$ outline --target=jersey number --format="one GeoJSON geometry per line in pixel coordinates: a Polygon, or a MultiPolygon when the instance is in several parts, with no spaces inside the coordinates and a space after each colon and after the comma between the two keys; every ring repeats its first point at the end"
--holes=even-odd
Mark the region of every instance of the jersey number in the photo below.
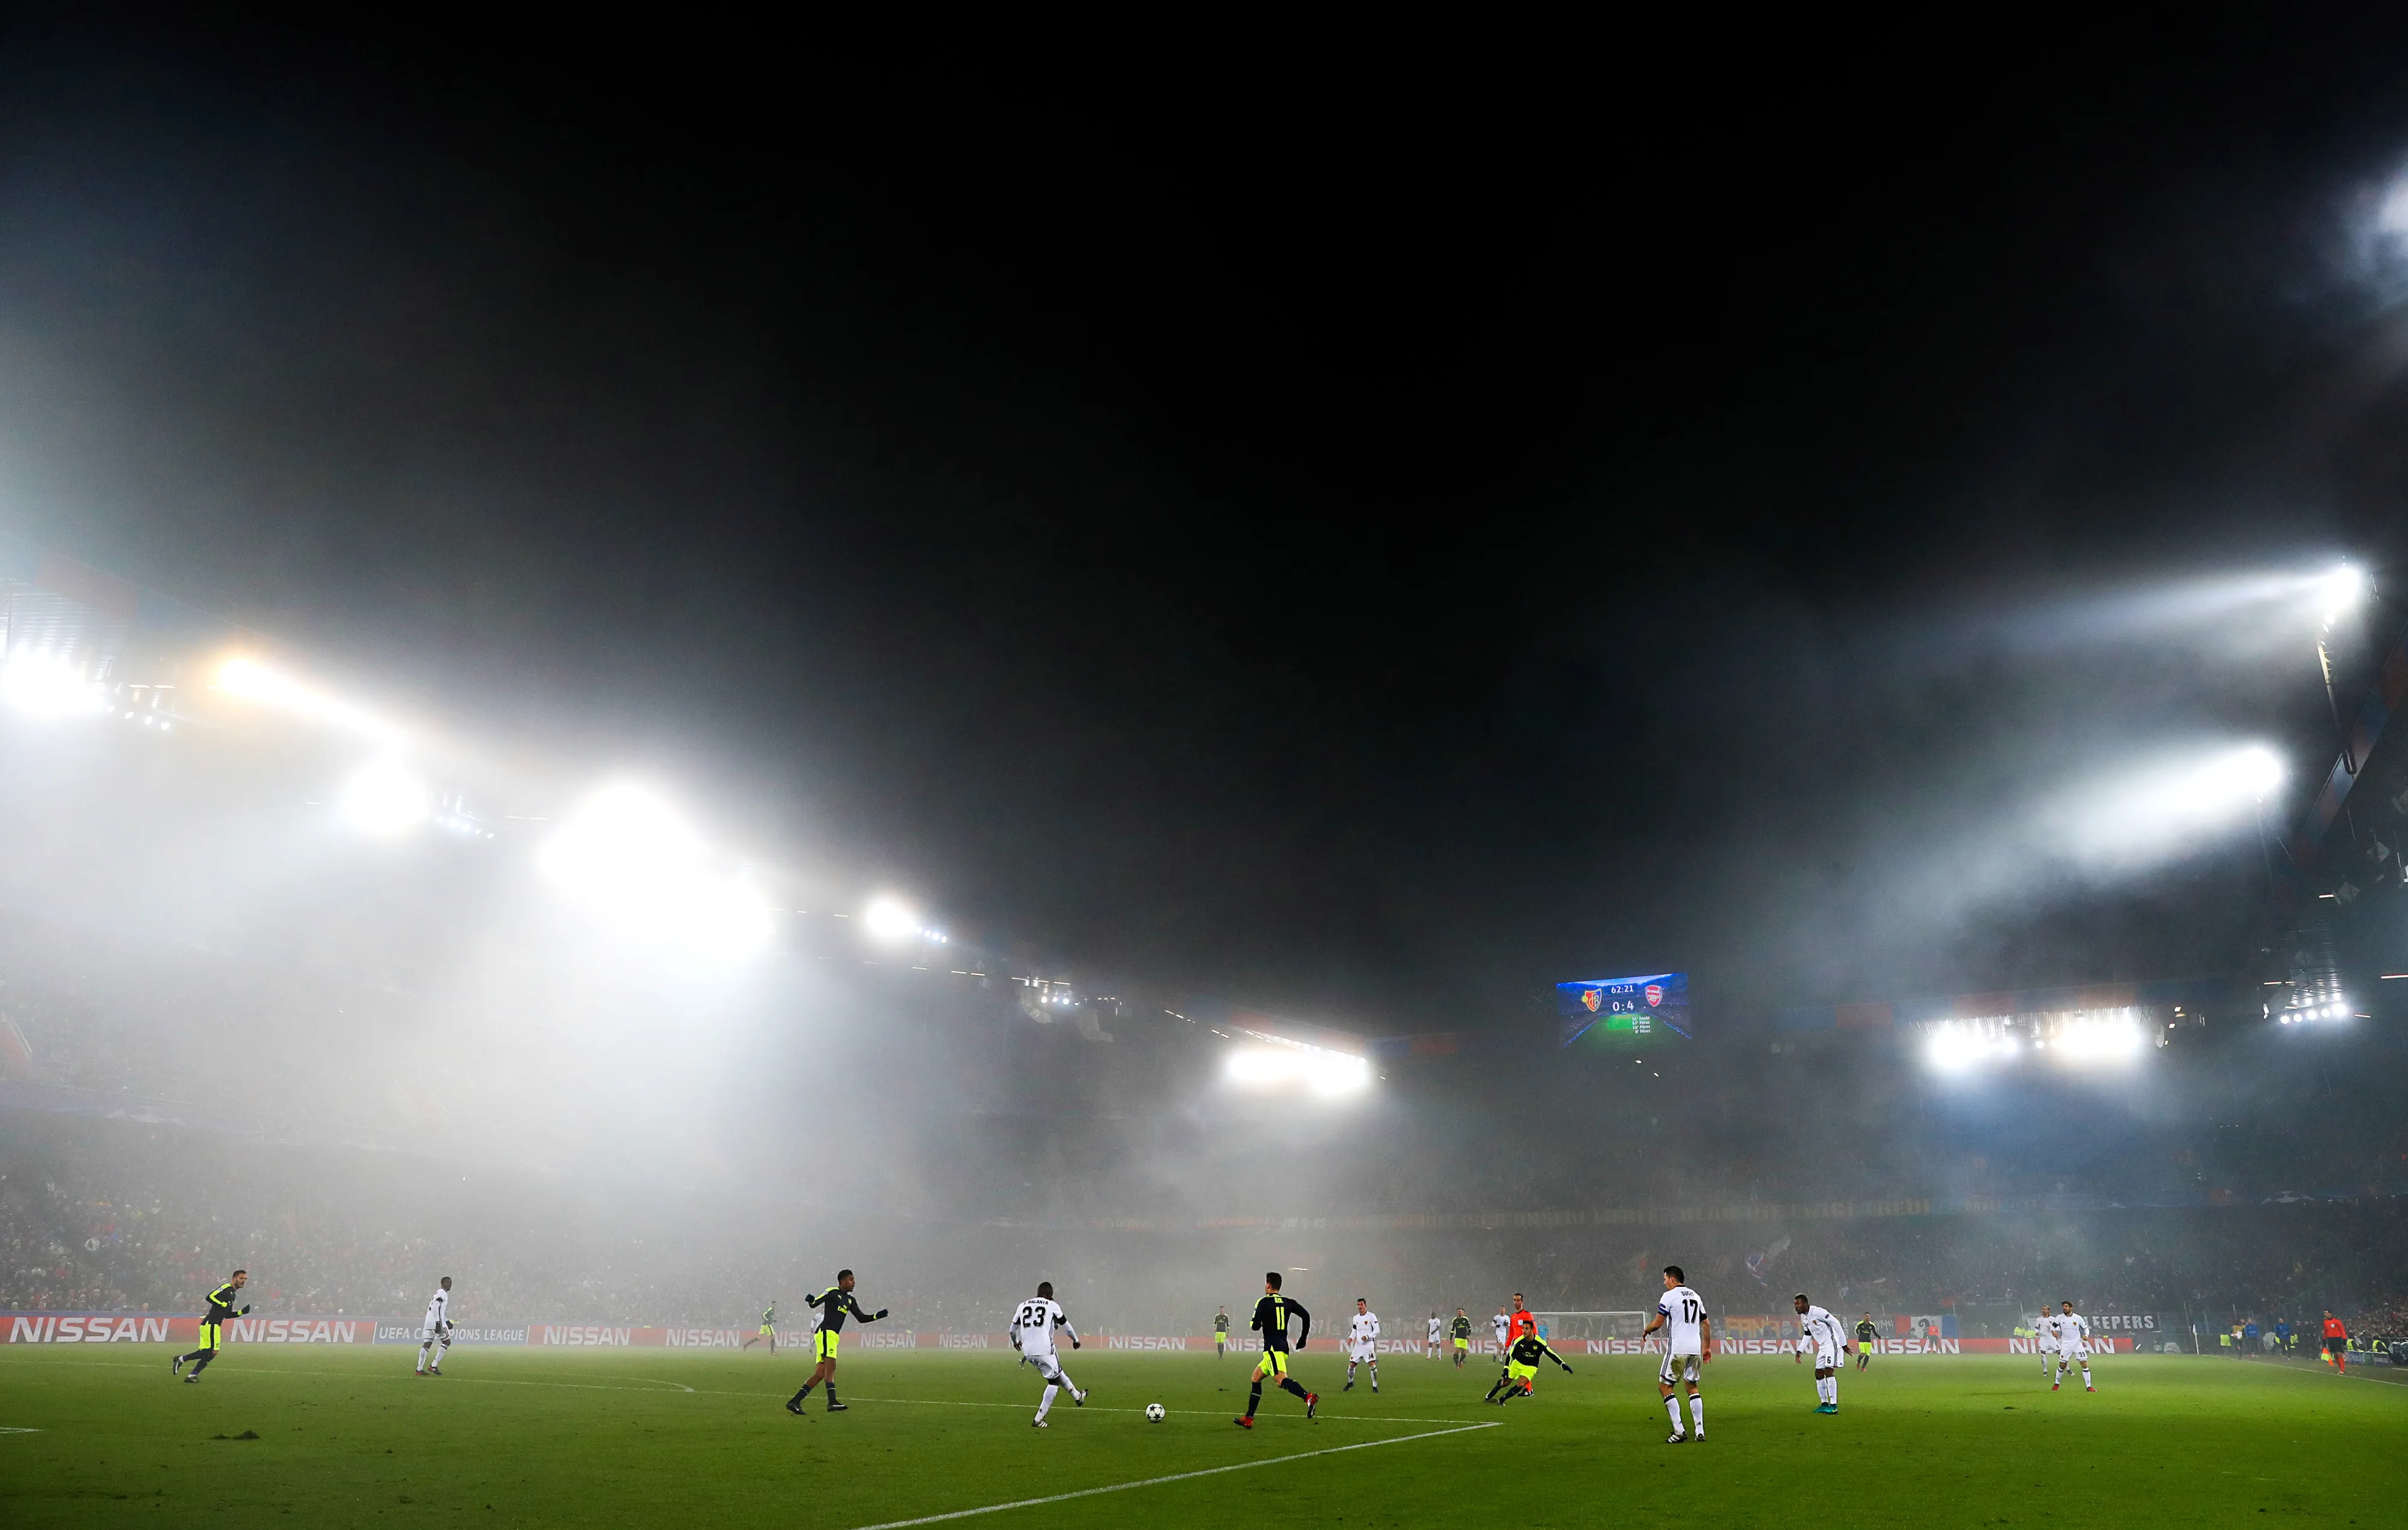
{"type": "Polygon", "coordinates": [[[1699,1322],[1702,1308],[1699,1303],[1694,1299],[1684,1297],[1683,1302],[1684,1319],[1684,1323],[1694,1325],[1699,1322]]]}

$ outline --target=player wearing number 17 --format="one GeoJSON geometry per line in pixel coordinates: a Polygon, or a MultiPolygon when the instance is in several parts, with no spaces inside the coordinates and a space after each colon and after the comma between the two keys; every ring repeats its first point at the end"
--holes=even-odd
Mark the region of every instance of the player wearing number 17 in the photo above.
{"type": "Polygon", "coordinates": [[[1794,1359],[1800,1364],[1810,1350],[1813,1354],[1818,1414],[1837,1413],[1838,1373],[1844,1356],[1852,1351],[1843,1324],[1827,1310],[1812,1303],[1802,1292],[1793,1297],[1793,1307],[1799,1318],[1801,1336],[1794,1359]]]}
{"type": "Polygon", "coordinates": [[[1667,1332],[1667,1348],[1659,1377],[1659,1390],[1673,1429],[1666,1443],[1681,1443],[1692,1437],[1684,1427],[1676,1386],[1685,1381],[1696,1439],[1703,1440],[1703,1407],[1699,1385],[1701,1366],[1711,1359],[1713,1345],[1711,1319],[1699,1295],[1686,1285],[1682,1267],[1669,1265],[1662,1272],[1665,1294],[1641,1337],[1652,1337],[1660,1328],[1667,1332]]]}

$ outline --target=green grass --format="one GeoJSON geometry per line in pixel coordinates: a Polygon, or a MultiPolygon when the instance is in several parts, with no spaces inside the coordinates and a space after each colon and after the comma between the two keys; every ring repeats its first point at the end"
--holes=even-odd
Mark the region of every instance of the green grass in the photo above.
{"type": "Polygon", "coordinates": [[[1341,1362],[1318,1349],[1299,1358],[1298,1377],[1325,1393],[1324,1421],[1308,1424],[1296,1400],[1275,1394],[1252,1435],[1228,1423],[1244,1399],[1243,1360],[1084,1351],[1068,1358],[1092,1404],[1058,1404],[1049,1431],[1029,1428],[1038,1384],[1008,1356],[865,1351],[843,1362],[847,1414],[793,1419],[779,1408],[808,1362],[756,1352],[457,1351],[442,1380],[412,1379],[412,1351],[234,1347],[195,1388],[170,1381],[164,1347],[0,1347],[0,1427],[39,1432],[0,1435],[0,1523],[18,1530],[57,1524],[776,1524],[858,1526],[1246,1463],[1262,1466],[982,1516],[968,1524],[1019,1525],[1581,1525],[1637,1521],[1721,1525],[2186,1524],[2398,1523],[2408,1388],[2296,1367],[2211,1359],[2118,1357],[2100,1364],[2099,1394],[2048,1393],[2027,1358],[1885,1359],[1842,1380],[1841,1415],[1814,1416],[1809,1373],[1784,1360],[1729,1356],[1709,1367],[1709,1441],[1671,1449],[1648,1360],[1575,1360],[1576,1377],[1546,1370],[1539,1395],[1500,1409],[1479,1403],[1492,1373],[1398,1357],[1383,1364],[1383,1394],[1338,1394],[1341,1362]],[[1401,1443],[1284,1461],[1276,1458],[1383,1440],[1401,1443]],[[1138,1410],[1152,1400],[1171,1409],[1157,1426],[1138,1410]]]}

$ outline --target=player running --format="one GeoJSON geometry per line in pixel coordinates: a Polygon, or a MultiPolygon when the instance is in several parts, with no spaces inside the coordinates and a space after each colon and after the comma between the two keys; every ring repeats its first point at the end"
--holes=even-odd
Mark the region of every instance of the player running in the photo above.
{"type": "Polygon", "coordinates": [[[2323,1358],[2325,1363],[2335,1366],[2339,1373],[2345,1374],[2348,1345],[2348,1337],[2345,1325],[2329,1308],[2323,1310],[2323,1358]]]}
{"type": "Polygon", "coordinates": [[[1350,1321],[1347,1377],[1342,1391],[1351,1391],[1354,1384],[1357,1365],[1369,1364],[1370,1390],[1375,1394],[1379,1392],[1376,1343],[1380,1334],[1379,1319],[1369,1310],[1367,1298],[1357,1297],[1356,1312],[1350,1321]]]}
{"type": "Polygon", "coordinates": [[[762,1314],[758,1331],[755,1336],[745,1340],[739,1348],[748,1349],[755,1342],[767,1342],[773,1356],[776,1349],[776,1304],[774,1299],[762,1314]]]}
{"type": "Polygon", "coordinates": [[[1652,1337],[1660,1327],[1667,1331],[1667,1348],[1659,1377],[1659,1390],[1673,1429],[1666,1443],[1684,1443],[1691,1437],[1684,1429],[1676,1385],[1685,1380],[1696,1439],[1703,1440],[1703,1409],[1699,1383],[1701,1366],[1711,1359],[1713,1339],[1711,1319],[1699,1295],[1687,1286],[1682,1267],[1669,1265],[1662,1272],[1665,1294],[1641,1337],[1652,1337]]]}
{"type": "Polygon", "coordinates": [[[1856,1344],[1856,1369],[1861,1373],[1868,1369],[1877,1332],[1868,1311],[1861,1318],[1855,1330],[1856,1344]]]}
{"type": "Polygon", "coordinates": [[[193,1364],[192,1373],[182,1377],[186,1383],[197,1382],[202,1373],[217,1355],[222,1345],[222,1324],[236,1317],[248,1315],[252,1309],[247,1303],[236,1311],[232,1301],[247,1282],[247,1270],[236,1268],[228,1281],[209,1293],[200,1323],[198,1345],[194,1351],[174,1358],[171,1363],[171,1376],[179,1374],[187,1361],[193,1364]]]}
{"type": "Polygon", "coordinates": [[[1225,1306],[1220,1308],[1212,1324],[1216,1352],[1216,1356],[1225,1356],[1231,1320],[1225,1306]]]}
{"type": "Polygon", "coordinates": [[[441,1377],[440,1366],[442,1359],[448,1356],[452,1324],[448,1315],[448,1305],[452,1286],[452,1278],[446,1276],[439,1280],[438,1288],[430,1298],[423,1322],[416,1374],[441,1377]]]}
{"type": "Polygon", "coordinates": [[[1254,1372],[1247,1411],[1233,1421],[1238,1426],[1253,1429],[1266,1378],[1276,1378],[1279,1387],[1303,1399],[1308,1421],[1313,1420],[1318,1401],[1317,1394],[1309,1392],[1289,1375],[1289,1325],[1292,1319],[1302,1325],[1293,1343],[1298,1351],[1305,1347],[1309,1337],[1311,1316],[1305,1308],[1282,1294],[1282,1276],[1276,1272],[1266,1272],[1264,1295],[1259,1299],[1249,1327],[1262,1335],[1263,1354],[1254,1372]]]}
{"type": "Polygon", "coordinates": [[[807,1304],[818,1313],[813,1338],[816,1365],[809,1380],[785,1404],[786,1410],[799,1417],[804,1415],[803,1403],[814,1387],[826,1382],[826,1412],[833,1413],[849,1409],[838,1398],[834,1382],[842,1326],[849,1315],[865,1324],[886,1318],[890,1310],[882,1308],[873,1314],[864,1311],[853,1294],[856,1281],[852,1269],[839,1270],[837,1284],[810,1298],[807,1304]]]}
{"type": "Polygon", "coordinates": [[[1069,1390],[1075,1405],[1082,1407],[1089,1394],[1077,1388],[1060,1365],[1053,1331],[1057,1328],[1069,1336],[1073,1350],[1081,1348],[1081,1339],[1063,1309],[1054,1300],[1051,1282],[1039,1282],[1035,1297],[1019,1305],[1010,1326],[1010,1342],[1025,1362],[1034,1365],[1046,1384],[1032,1424],[1039,1429],[1049,1427],[1047,1416],[1058,1391],[1069,1390]]]}
{"type": "Polygon", "coordinates": [[[1837,1374],[1849,1349],[1847,1338],[1840,1321],[1827,1310],[1811,1303],[1804,1293],[1795,1294],[1792,1304],[1800,1320],[1801,1337],[1794,1360],[1801,1364],[1810,1348],[1815,1358],[1816,1413],[1837,1414],[1837,1374]]]}
{"type": "Polygon", "coordinates": [[[1425,1351],[1425,1358],[1436,1358],[1440,1353],[1443,1326],[1442,1321],[1437,1310],[1433,1309],[1427,1320],[1425,1351]]]}
{"type": "Polygon", "coordinates": [[[1504,1368],[1484,1400],[1502,1405],[1515,1396],[1533,1394],[1537,1362],[1542,1357],[1553,1361],[1569,1375],[1573,1373],[1571,1367],[1533,1332],[1517,1337],[1508,1352],[1504,1368]]]}
{"type": "Polygon", "coordinates": [[[1453,1351],[1454,1368],[1462,1369],[1467,1362],[1473,1327],[1465,1308],[1459,1308],[1450,1326],[1453,1351]]]}
{"type": "Polygon", "coordinates": [[[2067,1300],[2061,1303],[2062,1310],[2056,1318],[2058,1351],[2058,1368],[2051,1391],[2058,1390],[2069,1365],[2078,1364],[2086,1391],[2095,1393],[2089,1365],[2091,1331],[2087,1320],[2075,1313],[2073,1302],[2067,1300]]]}

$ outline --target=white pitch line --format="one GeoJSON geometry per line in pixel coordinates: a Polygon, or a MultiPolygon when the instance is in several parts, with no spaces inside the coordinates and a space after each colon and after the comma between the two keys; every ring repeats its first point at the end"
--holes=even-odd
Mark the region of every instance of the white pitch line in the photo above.
{"type": "Polygon", "coordinates": [[[1354,1443],[1251,1462],[1244,1462],[1127,1482],[865,1526],[861,1530],[902,1530],[906,1527],[935,1523],[1024,1508],[1043,1506],[1080,1498],[1269,1466],[1334,1453],[1374,1448],[1502,1426],[1494,1422],[1464,1424],[1455,1428],[1426,1432],[1378,1441],[1354,1443]]]}
{"type": "MultiPolygon", "coordinates": [[[[856,1401],[893,1404],[1029,1409],[1031,1406],[1025,1403],[968,1401],[947,1399],[912,1399],[863,1396],[856,1401]]],[[[1316,1422],[1402,1423],[1422,1423],[1461,1424],[1473,1423],[1456,1418],[1429,1418],[1414,1416],[1380,1416],[1323,1413],[1317,1415],[1316,1422]]],[[[1143,1412],[1141,1408],[1097,1407],[1094,1411],[1143,1412]]]]}
{"type": "Polygon", "coordinates": [[[7,1426],[0,1426],[0,1434],[19,1435],[44,1432],[37,1428],[7,1426]]]}

